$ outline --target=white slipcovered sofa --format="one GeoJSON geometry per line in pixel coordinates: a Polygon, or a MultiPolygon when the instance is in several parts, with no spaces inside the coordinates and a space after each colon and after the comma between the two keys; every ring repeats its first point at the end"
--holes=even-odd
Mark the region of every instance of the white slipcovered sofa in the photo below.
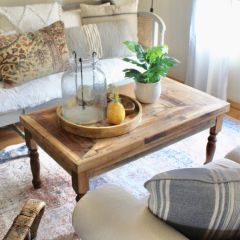
{"type": "MultiPolygon", "coordinates": [[[[0,127],[2,127],[19,122],[19,116],[24,113],[26,113],[51,105],[55,104],[61,101],[61,78],[64,72],[60,72],[24,83],[15,87],[7,89],[2,88],[0,83],[0,127]]],[[[124,78],[123,69],[130,65],[118,58],[111,59],[100,59],[100,66],[105,73],[108,85],[114,82],[121,82],[124,78]]],[[[144,36],[151,38],[151,45],[156,44],[162,44],[164,39],[165,25],[161,18],[152,13],[138,13],[139,19],[146,17],[147,21],[143,20],[141,25],[145,25],[146,22],[152,28],[152,32],[151,36],[144,36]]],[[[81,18],[79,9],[79,3],[75,3],[73,4],[65,4],[63,8],[62,16],[61,18],[65,24],[66,28],[70,27],[81,26],[81,18]]],[[[16,4],[12,1],[3,1],[0,5],[0,7],[5,5],[4,4],[13,6],[15,5],[21,5],[29,1],[22,0],[20,1],[15,1],[16,4]]],[[[32,1],[35,5],[38,1],[32,1]]],[[[141,39],[139,36],[139,40],[141,43],[141,39]]],[[[43,2],[39,0],[40,4],[43,2]]],[[[144,31],[140,31],[144,34],[144,31]]],[[[1,18],[1,11],[0,16],[1,18]]]]}
{"type": "MultiPolygon", "coordinates": [[[[188,239],[184,235],[155,216],[148,209],[147,199],[138,199],[120,187],[112,185],[107,185],[89,192],[77,203],[73,213],[73,225],[76,233],[83,240],[136,240],[181,240],[188,239]]],[[[224,159],[217,160],[206,165],[209,168],[213,168],[217,167],[224,168],[240,169],[240,146],[239,146],[226,155],[224,159]]],[[[205,238],[209,240],[214,238],[205,238]]],[[[224,238],[215,238],[218,239],[226,239],[224,238]]]]}

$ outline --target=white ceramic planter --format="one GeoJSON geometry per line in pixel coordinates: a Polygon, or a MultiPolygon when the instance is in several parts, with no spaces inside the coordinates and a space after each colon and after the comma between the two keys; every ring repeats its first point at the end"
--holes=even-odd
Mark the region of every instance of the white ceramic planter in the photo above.
{"type": "Polygon", "coordinates": [[[161,81],[154,83],[142,83],[135,81],[135,93],[136,97],[140,102],[145,103],[154,103],[160,97],[161,93],[161,81]]]}

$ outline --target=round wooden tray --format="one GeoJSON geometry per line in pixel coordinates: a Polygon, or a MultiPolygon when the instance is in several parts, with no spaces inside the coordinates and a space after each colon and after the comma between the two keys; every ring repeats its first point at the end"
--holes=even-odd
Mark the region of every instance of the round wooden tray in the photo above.
{"type": "Polygon", "coordinates": [[[133,103],[135,107],[134,109],[126,109],[126,117],[124,121],[119,125],[110,125],[106,120],[100,123],[93,124],[87,125],[81,125],[73,123],[65,119],[62,115],[62,108],[60,105],[57,109],[57,113],[61,127],[68,132],[77,135],[84,137],[93,138],[107,138],[122,135],[136,128],[140,122],[141,121],[142,113],[142,107],[140,103],[136,100],[132,98],[125,95],[120,95],[120,97],[123,102],[125,101],[128,102],[128,105],[133,105],[130,103],[133,103]]]}

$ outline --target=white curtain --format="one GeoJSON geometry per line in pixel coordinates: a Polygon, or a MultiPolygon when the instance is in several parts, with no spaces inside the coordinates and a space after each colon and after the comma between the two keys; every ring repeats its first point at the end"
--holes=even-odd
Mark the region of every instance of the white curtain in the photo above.
{"type": "Polygon", "coordinates": [[[225,99],[227,98],[227,88],[229,73],[229,67],[231,57],[240,44],[240,0],[193,0],[193,12],[191,21],[190,36],[189,52],[187,76],[187,84],[220,98],[225,99]]]}

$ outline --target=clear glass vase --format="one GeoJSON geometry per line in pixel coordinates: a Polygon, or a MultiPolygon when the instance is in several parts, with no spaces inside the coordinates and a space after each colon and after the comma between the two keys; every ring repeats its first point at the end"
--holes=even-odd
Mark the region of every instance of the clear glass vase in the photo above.
{"type": "Polygon", "coordinates": [[[77,60],[76,55],[70,60],[70,66],[68,70],[64,74],[62,78],[62,96],[63,100],[62,109],[62,113],[64,118],[69,121],[76,124],[91,124],[95,123],[100,122],[106,118],[107,96],[107,89],[106,78],[104,74],[98,66],[97,60],[93,53],[93,58],[89,60],[77,60]]]}

